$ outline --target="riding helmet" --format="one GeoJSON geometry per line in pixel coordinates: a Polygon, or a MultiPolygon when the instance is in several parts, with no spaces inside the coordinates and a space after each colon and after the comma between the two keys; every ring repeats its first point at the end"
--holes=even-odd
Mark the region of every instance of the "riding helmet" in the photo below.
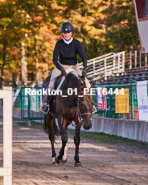
{"type": "Polygon", "coordinates": [[[60,32],[62,33],[66,33],[73,32],[74,31],[74,27],[73,27],[72,23],[68,22],[64,22],[61,26],[61,28],[60,32]]]}

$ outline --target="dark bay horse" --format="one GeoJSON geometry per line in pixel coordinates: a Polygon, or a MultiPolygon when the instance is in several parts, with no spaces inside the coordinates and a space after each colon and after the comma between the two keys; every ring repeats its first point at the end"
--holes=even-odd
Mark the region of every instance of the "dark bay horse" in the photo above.
{"type": "MultiPolygon", "coordinates": [[[[80,133],[80,129],[82,124],[84,128],[84,129],[89,130],[92,126],[91,119],[93,110],[93,106],[94,104],[92,96],[89,94],[84,95],[84,89],[85,85],[83,81],[79,79],[73,74],[69,73],[67,76],[60,89],[62,90],[62,95],[57,95],[53,97],[53,100],[50,107],[51,107],[50,111],[44,118],[44,130],[48,133],[49,137],[50,142],[51,141],[53,164],[63,162],[64,164],[67,160],[68,159],[64,160],[63,161],[64,149],[68,140],[67,129],[68,125],[73,121],[75,122],[75,131],[74,142],[76,147],[75,150],[75,154],[74,158],[75,162],[75,166],[81,166],[81,164],[79,160],[79,155],[80,133]],[[55,135],[61,135],[62,145],[62,146],[59,152],[59,155],[56,156],[54,145],[55,137],[55,135]],[[73,94],[71,95],[68,94],[68,89],[73,90],[73,94]],[[57,117],[59,129],[57,126],[55,122],[55,117],[56,119],[57,117]]],[[[56,81],[55,88],[56,89],[60,81],[62,76],[59,76],[56,81]]],[[[48,78],[43,85],[44,88],[46,85],[46,81],[50,82],[48,78]]]]}

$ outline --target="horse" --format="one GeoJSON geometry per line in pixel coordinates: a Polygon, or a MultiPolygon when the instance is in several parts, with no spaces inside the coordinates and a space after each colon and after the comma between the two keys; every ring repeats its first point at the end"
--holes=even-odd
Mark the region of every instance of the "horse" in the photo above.
{"type": "MultiPolygon", "coordinates": [[[[65,146],[68,140],[67,129],[68,125],[72,123],[73,120],[75,123],[75,134],[74,139],[75,147],[75,154],[74,159],[75,161],[74,166],[81,166],[81,164],[79,160],[79,155],[80,133],[80,129],[82,124],[85,130],[87,130],[92,127],[92,123],[91,122],[94,102],[91,94],[84,94],[85,83],[83,79],[80,77],[79,78],[75,75],[73,73],[69,73],[67,76],[60,89],[62,90],[62,95],[60,94],[53,97],[53,100],[50,104],[50,110],[47,115],[44,115],[44,130],[47,134],[48,132],[49,140],[51,141],[52,155],[52,164],[59,164],[60,162],[64,163],[67,162],[67,159],[63,159],[65,146]],[[57,157],[56,155],[54,145],[55,140],[55,136],[61,136],[62,144],[62,146],[57,157]],[[71,95],[70,94],[69,96],[68,89],[75,91],[76,92],[71,95]],[[58,127],[55,122],[55,118],[57,118],[58,122],[58,127]]],[[[55,89],[57,89],[62,77],[62,75],[59,75],[55,83],[55,89]]],[[[48,82],[49,84],[50,76],[46,78],[42,86],[46,89],[48,82]]]]}

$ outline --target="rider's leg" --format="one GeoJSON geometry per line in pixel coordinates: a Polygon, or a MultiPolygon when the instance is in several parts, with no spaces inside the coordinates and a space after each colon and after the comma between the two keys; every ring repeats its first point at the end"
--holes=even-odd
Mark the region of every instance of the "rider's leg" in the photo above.
{"type": "MultiPolygon", "coordinates": [[[[65,70],[71,68],[75,70],[77,74],[78,75],[82,76],[82,69],[81,71],[78,64],[72,65],[66,65],[60,64],[65,70]]],[[[85,83],[87,88],[90,88],[91,86],[87,78],[85,78],[85,83]]],[[[56,68],[58,71],[55,72],[58,74],[57,76],[61,74],[61,71],[60,71],[56,68]],[[57,73],[60,72],[60,74],[57,73]]],[[[54,83],[50,85],[52,87],[50,89],[54,88],[54,83]]]]}
{"type": "Polygon", "coordinates": [[[40,111],[45,114],[47,114],[48,110],[47,101],[47,96],[46,91],[49,84],[50,79],[49,76],[50,78],[50,74],[45,80],[42,86],[42,105],[40,111]]]}
{"type": "MultiPolygon", "coordinates": [[[[47,88],[47,92],[48,92],[49,88],[51,92],[54,88],[55,81],[57,76],[59,76],[61,73],[62,72],[55,67],[52,72],[49,84],[47,88]]],[[[52,99],[52,95],[51,97],[50,95],[47,101],[47,97],[45,94],[45,98],[44,96],[42,103],[43,101],[43,107],[42,105],[41,111],[45,114],[47,114],[50,109],[50,104],[52,99]]]]}
{"type": "Polygon", "coordinates": [[[85,80],[86,88],[90,88],[91,86],[87,78],[85,76],[85,80]]]}
{"type": "Polygon", "coordinates": [[[52,72],[50,81],[48,86],[48,90],[50,87],[51,90],[54,89],[54,86],[56,78],[57,77],[61,74],[61,71],[59,70],[55,67],[52,72]]]}
{"type": "MultiPolygon", "coordinates": [[[[47,114],[49,110],[49,107],[47,103],[47,95],[46,94],[42,94],[42,105],[40,111],[45,114],[47,114]]],[[[42,90],[42,92],[43,92],[43,91],[42,90]]]]}
{"type": "MultiPolygon", "coordinates": [[[[73,66],[75,67],[74,68],[77,74],[81,76],[82,76],[82,71],[80,69],[78,64],[77,64],[73,66]]],[[[87,78],[85,78],[85,83],[87,88],[90,88],[91,86],[87,78]]]]}

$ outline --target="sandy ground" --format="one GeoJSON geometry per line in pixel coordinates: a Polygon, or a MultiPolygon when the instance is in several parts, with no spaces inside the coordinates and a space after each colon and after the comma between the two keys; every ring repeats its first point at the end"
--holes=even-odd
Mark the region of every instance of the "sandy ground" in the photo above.
{"type": "MultiPolygon", "coordinates": [[[[138,147],[134,147],[118,144],[106,144],[99,142],[92,142],[85,140],[81,140],[80,149],[80,160],[82,164],[82,167],[74,167],[74,154],[75,146],[73,142],[73,139],[69,138],[67,146],[68,148],[68,160],[66,164],[52,165],[51,150],[50,143],[46,134],[41,129],[37,129],[29,128],[17,125],[14,125],[13,130],[13,185],[64,185],[69,185],[73,184],[84,185],[107,185],[112,184],[125,185],[129,184],[148,185],[148,148],[142,149],[138,147]]],[[[0,166],[2,166],[2,125],[0,125],[0,166]]],[[[60,139],[57,139],[56,152],[58,154],[61,144],[60,139]]],[[[3,185],[2,177],[0,177],[0,185],[3,185]]]]}

